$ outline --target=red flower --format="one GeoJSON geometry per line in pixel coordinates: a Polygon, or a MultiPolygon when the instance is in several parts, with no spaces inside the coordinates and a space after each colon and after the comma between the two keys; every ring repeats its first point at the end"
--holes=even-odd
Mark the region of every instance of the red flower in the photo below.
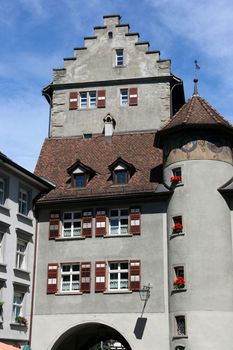
{"type": "Polygon", "coordinates": [[[177,277],[173,282],[173,286],[177,289],[181,289],[185,287],[185,281],[184,277],[177,277]]]}
{"type": "Polygon", "coordinates": [[[173,227],[173,232],[180,233],[178,232],[182,232],[183,226],[181,222],[176,222],[173,227]]]}
{"type": "Polygon", "coordinates": [[[174,182],[178,182],[182,181],[182,176],[178,175],[176,176],[172,176],[170,179],[170,181],[174,183],[174,182]]]}

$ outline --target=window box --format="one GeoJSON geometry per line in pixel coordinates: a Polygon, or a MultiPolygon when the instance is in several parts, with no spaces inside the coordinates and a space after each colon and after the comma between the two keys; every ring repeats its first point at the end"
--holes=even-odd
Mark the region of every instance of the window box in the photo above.
{"type": "Polygon", "coordinates": [[[172,232],[173,233],[177,234],[178,233],[182,233],[183,229],[183,224],[180,222],[176,222],[173,227],[172,232]]]}
{"type": "Polygon", "coordinates": [[[20,325],[23,326],[27,326],[28,324],[28,323],[27,319],[23,316],[18,316],[15,318],[15,322],[20,325]]]}
{"type": "Polygon", "coordinates": [[[177,277],[173,282],[173,287],[176,289],[184,289],[185,287],[185,281],[184,277],[177,277]]]}
{"type": "Polygon", "coordinates": [[[171,182],[176,184],[182,182],[182,176],[172,176],[170,179],[171,182]]]}

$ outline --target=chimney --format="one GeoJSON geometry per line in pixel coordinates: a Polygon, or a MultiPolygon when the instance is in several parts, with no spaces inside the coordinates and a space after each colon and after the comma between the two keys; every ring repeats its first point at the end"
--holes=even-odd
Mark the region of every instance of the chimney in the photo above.
{"type": "Polygon", "coordinates": [[[114,118],[108,113],[104,119],[103,118],[104,124],[104,134],[106,138],[110,138],[110,140],[113,134],[113,131],[115,127],[115,123],[116,125],[114,118]]]}

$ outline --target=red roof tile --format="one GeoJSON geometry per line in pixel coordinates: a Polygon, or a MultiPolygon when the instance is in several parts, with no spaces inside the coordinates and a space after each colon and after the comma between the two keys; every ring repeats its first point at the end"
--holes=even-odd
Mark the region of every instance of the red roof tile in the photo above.
{"type": "Polygon", "coordinates": [[[160,174],[157,168],[161,168],[162,160],[162,151],[153,147],[155,133],[135,133],[131,134],[113,135],[111,140],[106,139],[103,135],[95,136],[90,139],[84,139],[79,137],[65,138],[56,138],[46,139],[42,147],[35,171],[36,175],[44,177],[56,185],[57,187],[43,197],[40,201],[73,199],[104,196],[121,195],[145,192],[152,192],[157,188],[160,174]],[[111,178],[111,173],[108,167],[120,157],[132,165],[137,169],[127,185],[113,185],[111,178]],[[70,176],[66,170],[78,160],[97,173],[89,182],[85,188],[72,188],[70,181],[70,176]]]}

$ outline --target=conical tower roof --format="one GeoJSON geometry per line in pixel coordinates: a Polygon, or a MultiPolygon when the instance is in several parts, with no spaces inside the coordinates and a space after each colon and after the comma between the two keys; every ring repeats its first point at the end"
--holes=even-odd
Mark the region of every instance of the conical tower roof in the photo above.
{"type": "Polygon", "coordinates": [[[164,137],[168,135],[176,132],[183,129],[198,129],[196,128],[204,129],[218,129],[224,131],[228,133],[233,134],[233,126],[226,120],[205,100],[197,94],[194,94],[181,108],[172,118],[169,122],[158,131],[156,135],[156,140],[155,142],[157,147],[162,147],[164,137]]]}

